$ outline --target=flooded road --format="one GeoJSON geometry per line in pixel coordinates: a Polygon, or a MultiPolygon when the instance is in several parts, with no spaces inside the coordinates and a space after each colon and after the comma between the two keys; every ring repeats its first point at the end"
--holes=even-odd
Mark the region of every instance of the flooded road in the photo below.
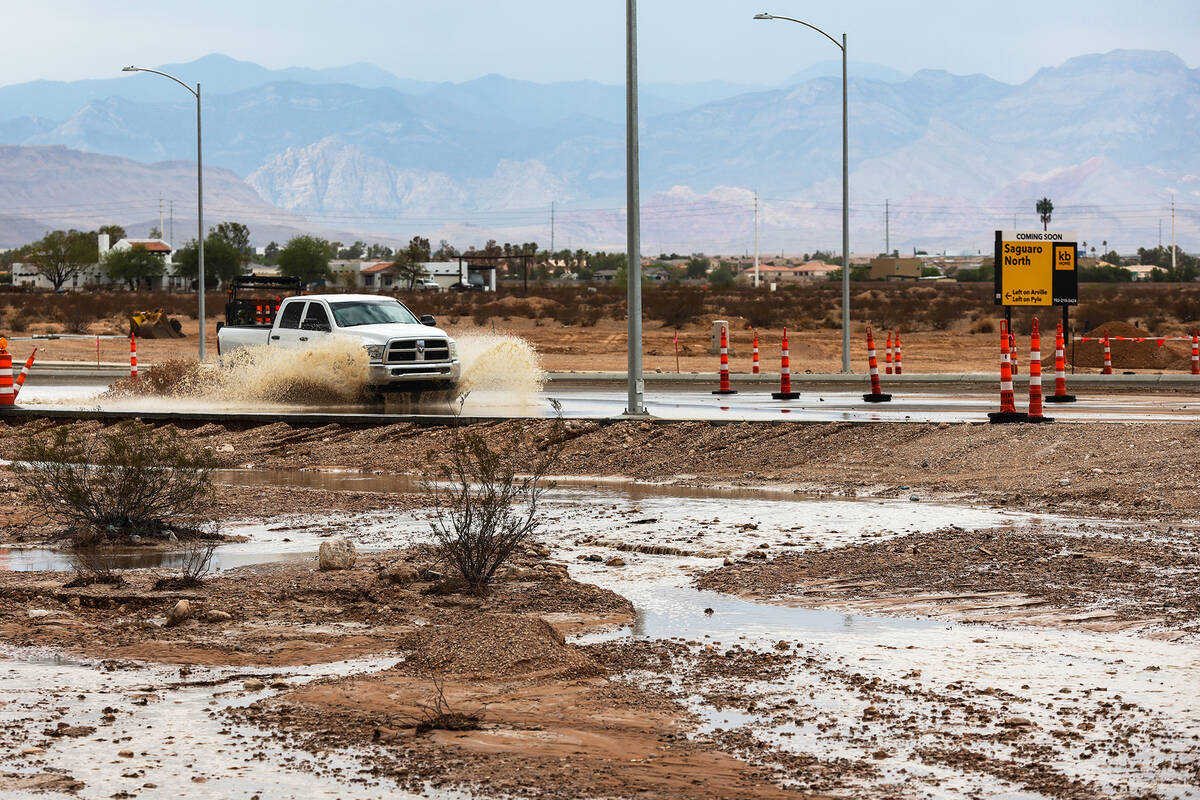
{"type": "MultiPolygon", "coordinates": [[[[835,547],[922,531],[1037,526],[1070,532],[1083,522],[991,508],[928,502],[916,494],[899,500],[823,499],[783,490],[697,488],[583,479],[548,492],[541,539],[577,580],[613,590],[634,602],[635,622],[577,637],[580,644],[637,643],[682,647],[689,665],[663,683],[703,719],[695,735],[769,762],[786,754],[865,765],[862,785],[930,798],[1026,798],[1058,796],[1045,785],[1032,789],[1010,766],[1036,763],[1067,780],[1094,782],[1103,796],[1192,797],[1200,749],[1200,645],[1125,633],[963,623],[931,617],[848,613],[760,602],[694,588],[694,576],[730,558],[835,547]],[[790,660],[765,679],[743,680],[710,664],[744,654],[789,654],[790,660]]],[[[24,773],[63,771],[86,784],[78,796],[101,799],[122,790],[141,797],[405,797],[391,788],[350,782],[371,754],[351,751],[317,761],[286,743],[232,723],[221,711],[271,693],[270,681],[304,682],[327,676],[379,670],[394,662],[382,658],[285,670],[207,669],[181,677],[177,668],[149,666],[112,670],[101,664],[72,662],[34,649],[4,652],[0,665],[0,718],[9,724],[0,770],[24,773]],[[61,723],[96,728],[90,735],[54,738],[44,752],[24,753],[16,729],[34,738],[61,723]],[[268,687],[248,693],[240,685],[249,674],[261,674],[268,687]]],[[[402,546],[427,539],[428,516],[419,512],[288,516],[268,524],[230,526],[227,531],[250,539],[217,549],[218,569],[285,558],[309,559],[326,536],[347,537],[364,551],[402,546]]],[[[218,481],[374,491],[412,491],[413,478],[340,472],[224,472],[218,481]]],[[[12,549],[0,556],[0,569],[62,568],[61,553],[12,549]]],[[[663,678],[632,671],[621,680],[661,682],[663,678]]]]}
{"type": "MultiPolygon", "coordinates": [[[[767,384],[744,385],[736,395],[713,397],[709,387],[694,384],[648,385],[645,396],[646,408],[653,417],[675,420],[841,422],[980,422],[998,406],[997,392],[972,387],[902,386],[892,387],[893,402],[872,405],[862,400],[862,390],[798,385],[799,399],[779,402],[769,396],[776,388],[767,384]]],[[[452,404],[442,401],[412,403],[392,397],[385,408],[378,405],[279,404],[221,399],[150,397],[102,397],[107,385],[99,382],[40,386],[31,381],[18,398],[22,407],[83,411],[99,409],[127,413],[232,414],[378,414],[399,419],[406,415],[443,415],[451,412],[452,404]]],[[[567,418],[600,419],[621,416],[627,403],[625,386],[555,383],[523,393],[480,388],[471,391],[461,412],[468,416],[506,418],[544,417],[552,415],[551,397],[559,402],[567,418]]],[[[1063,422],[1102,421],[1200,421],[1200,383],[1192,390],[1153,392],[1109,392],[1093,385],[1078,391],[1079,402],[1048,407],[1046,413],[1063,422]]],[[[1018,389],[1018,406],[1024,405],[1018,389]]]]}

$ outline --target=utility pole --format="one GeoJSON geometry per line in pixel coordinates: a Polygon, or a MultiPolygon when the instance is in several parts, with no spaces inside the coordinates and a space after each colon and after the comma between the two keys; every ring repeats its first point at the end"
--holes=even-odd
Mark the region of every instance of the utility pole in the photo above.
{"type": "Polygon", "coordinates": [[[159,222],[158,231],[160,240],[163,236],[164,232],[163,196],[160,192],[159,205],[159,222]]]}
{"type": "Polygon", "coordinates": [[[643,401],[644,394],[640,249],[640,180],[639,157],[637,41],[637,0],[626,0],[626,99],[627,255],[628,331],[627,354],[627,386],[628,400],[626,416],[647,416],[643,401]]]}
{"type": "Polygon", "coordinates": [[[890,238],[889,200],[885,199],[885,255],[891,257],[890,238]]]}
{"type": "Polygon", "coordinates": [[[551,224],[550,248],[551,258],[552,258],[555,251],[554,247],[555,235],[555,204],[552,199],[551,208],[551,214],[550,218],[551,224]]]}
{"type": "Polygon", "coordinates": [[[758,201],[757,190],[754,194],[754,287],[758,288],[760,284],[759,269],[759,228],[758,201]]]}
{"type": "Polygon", "coordinates": [[[170,225],[169,244],[173,251],[174,248],[174,240],[173,225],[174,221],[173,210],[173,198],[169,202],[169,217],[170,225]]]}
{"type": "Polygon", "coordinates": [[[1174,196],[1172,193],[1171,202],[1171,258],[1172,278],[1176,273],[1176,250],[1175,227],[1175,211],[1174,196]]]}

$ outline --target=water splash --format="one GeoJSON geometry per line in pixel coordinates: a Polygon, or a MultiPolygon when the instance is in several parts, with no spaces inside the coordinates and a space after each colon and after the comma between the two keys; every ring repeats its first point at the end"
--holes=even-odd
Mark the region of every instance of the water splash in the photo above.
{"type": "Polygon", "coordinates": [[[483,391],[498,391],[511,395],[513,400],[533,399],[545,384],[545,374],[535,348],[527,341],[514,335],[486,333],[482,334],[466,334],[457,339],[460,358],[463,370],[459,394],[483,391]]]}

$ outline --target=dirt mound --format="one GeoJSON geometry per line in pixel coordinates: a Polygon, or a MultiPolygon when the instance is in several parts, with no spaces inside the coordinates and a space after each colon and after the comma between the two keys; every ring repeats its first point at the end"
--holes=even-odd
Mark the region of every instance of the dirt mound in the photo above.
{"type": "Polygon", "coordinates": [[[532,617],[485,613],[472,616],[456,626],[430,625],[405,644],[414,647],[415,652],[396,669],[408,672],[486,676],[490,678],[535,673],[546,673],[580,675],[597,675],[602,671],[592,660],[575,647],[564,643],[563,637],[548,623],[539,617],[532,617]]]}
{"type": "MultiPolygon", "coordinates": [[[[1088,341],[1066,342],[1065,354],[1067,361],[1077,367],[1103,368],[1103,337],[1107,334],[1110,338],[1113,372],[1129,370],[1179,370],[1190,369],[1190,343],[1165,340],[1160,348],[1158,338],[1139,328],[1123,321],[1113,321],[1099,325],[1081,336],[1088,341]]],[[[1054,333],[1051,329],[1042,334],[1043,373],[1052,375],[1054,368],[1054,333]]]]}

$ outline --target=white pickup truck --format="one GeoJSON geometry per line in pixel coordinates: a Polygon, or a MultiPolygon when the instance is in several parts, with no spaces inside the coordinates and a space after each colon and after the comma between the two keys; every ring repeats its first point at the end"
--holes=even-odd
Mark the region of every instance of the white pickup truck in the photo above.
{"type": "Polygon", "coordinates": [[[282,301],[271,325],[224,325],[218,329],[218,355],[228,354],[237,349],[271,346],[296,349],[310,347],[327,337],[348,336],[360,341],[369,358],[369,391],[378,392],[398,391],[411,392],[424,389],[447,390],[456,388],[462,373],[455,341],[437,327],[433,316],[424,315],[419,319],[395,298],[372,295],[330,294],[288,297],[282,301]]]}

